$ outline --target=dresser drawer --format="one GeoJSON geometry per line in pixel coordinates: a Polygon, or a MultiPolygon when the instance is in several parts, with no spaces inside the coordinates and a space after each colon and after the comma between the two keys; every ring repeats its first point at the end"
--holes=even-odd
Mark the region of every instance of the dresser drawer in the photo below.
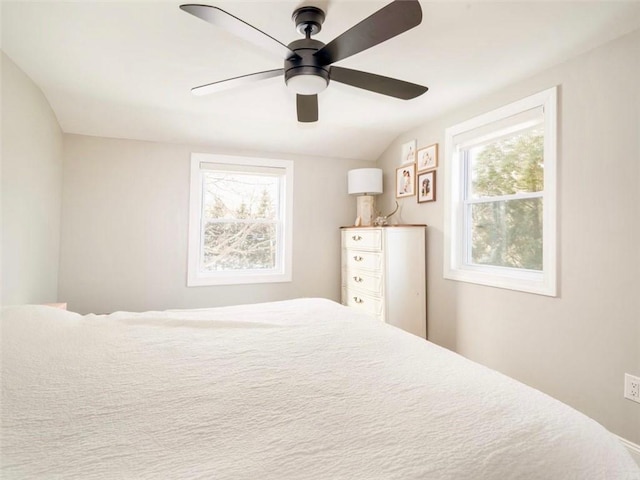
{"type": "Polygon", "coordinates": [[[370,252],[354,250],[343,251],[343,266],[347,267],[348,270],[357,269],[364,269],[380,271],[382,267],[382,254],[374,252],[370,252]]]}
{"type": "Polygon", "coordinates": [[[343,231],[343,247],[350,249],[361,249],[380,250],[382,247],[382,239],[381,230],[377,229],[350,229],[343,231]]]}
{"type": "Polygon", "coordinates": [[[383,282],[381,275],[372,274],[358,269],[353,269],[351,270],[343,270],[342,274],[343,276],[343,285],[351,289],[361,290],[376,296],[382,296],[383,292],[382,286],[383,282]]]}
{"type": "Polygon", "coordinates": [[[355,308],[363,312],[373,316],[381,320],[383,319],[383,300],[380,298],[376,298],[348,288],[343,289],[343,304],[347,306],[355,308]]]}

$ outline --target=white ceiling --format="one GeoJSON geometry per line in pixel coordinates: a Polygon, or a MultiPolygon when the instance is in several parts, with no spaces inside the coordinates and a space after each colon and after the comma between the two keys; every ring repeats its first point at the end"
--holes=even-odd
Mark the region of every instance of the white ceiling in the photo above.
{"type": "MultiPolygon", "coordinates": [[[[342,61],[338,65],[426,85],[430,91],[414,100],[402,101],[333,82],[319,97],[320,122],[302,125],[296,121],[295,96],[287,90],[281,77],[203,97],[192,96],[189,88],[230,77],[282,67],[283,60],[180,10],[174,1],[102,2],[10,2],[2,1],[2,49],[42,88],[66,133],[215,146],[222,149],[375,160],[399,134],[457,106],[586,51],[640,27],[640,1],[555,2],[422,1],[423,23],[406,33],[342,61]]],[[[217,1],[210,2],[287,44],[299,37],[290,15],[300,5],[316,5],[326,10],[327,16],[321,32],[315,38],[326,43],[388,3],[384,1],[347,1],[343,0],[217,1]]]]}

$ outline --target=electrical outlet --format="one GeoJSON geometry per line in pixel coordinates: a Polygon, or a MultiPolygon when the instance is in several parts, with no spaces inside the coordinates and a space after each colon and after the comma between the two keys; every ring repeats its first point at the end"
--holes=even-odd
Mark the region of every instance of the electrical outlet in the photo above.
{"type": "Polygon", "coordinates": [[[640,377],[638,377],[625,373],[625,379],[624,398],[640,403],[640,377]]]}

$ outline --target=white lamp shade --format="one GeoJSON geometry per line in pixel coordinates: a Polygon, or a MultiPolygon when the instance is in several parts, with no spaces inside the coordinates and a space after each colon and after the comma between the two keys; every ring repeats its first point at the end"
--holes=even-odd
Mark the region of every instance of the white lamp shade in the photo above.
{"type": "Polygon", "coordinates": [[[348,194],[360,194],[377,195],[383,193],[383,173],[382,169],[374,168],[362,168],[348,171],[348,194]]]}

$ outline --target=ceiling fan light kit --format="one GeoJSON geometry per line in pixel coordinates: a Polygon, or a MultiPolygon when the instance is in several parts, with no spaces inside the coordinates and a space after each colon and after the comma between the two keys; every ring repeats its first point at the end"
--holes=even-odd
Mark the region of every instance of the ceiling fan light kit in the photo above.
{"type": "Polygon", "coordinates": [[[285,59],[284,73],[286,85],[297,94],[306,95],[314,95],[320,93],[329,85],[330,75],[328,67],[321,66],[319,60],[314,54],[324,46],[322,42],[308,38],[293,41],[288,46],[296,55],[285,59]]]}
{"type": "Polygon", "coordinates": [[[416,84],[361,71],[334,66],[332,64],[396,36],[420,24],[422,17],[422,11],[418,0],[395,0],[326,44],[310,37],[320,32],[326,16],[324,11],[317,7],[305,6],[294,10],[292,17],[297,29],[305,38],[296,40],[286,46],[267,34],[231,14],[214,6],[186,4],[179,6],[182,10],[232,33],[265,49],[284,57],[284,68],[249,74],[193,88],[192,93],[201,95],[284,74],[285,85],[297,95],[296,103],[298,122],[314,122],[318,120],[318,103],[317,94],[326,89],[331,80],[358,88],[405,100],[412,99],[426,92],[429,88],[416,84]]]}
{"type": "Polygon", "coordinates": [[[312,74],[305,73],[302,69],[288,71],[285,80],[287,87],[294,93],[302,95],[315,95],[325,90],[328,85],[329,80],[328,73],[324,75],[312,74]]]}

